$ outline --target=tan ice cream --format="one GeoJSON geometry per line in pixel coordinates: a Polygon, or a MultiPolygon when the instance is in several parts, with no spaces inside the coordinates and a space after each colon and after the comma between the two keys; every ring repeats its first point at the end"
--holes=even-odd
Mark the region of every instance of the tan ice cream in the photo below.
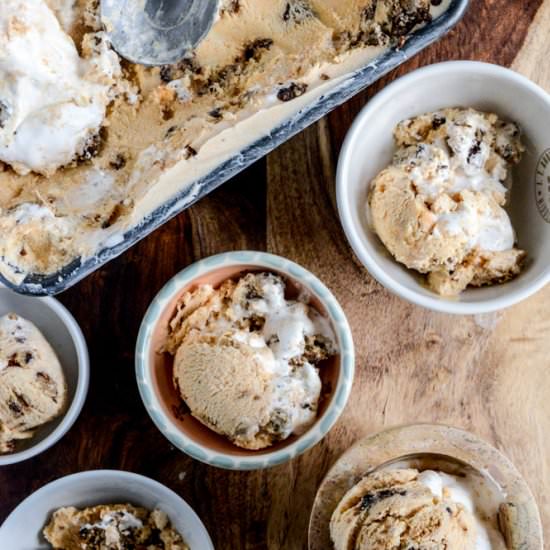
{"type": "Polygon", "coordinates": [[[16,447],[16,441],[32,437],[35,429],[60,415],[66,406],[67,396],[67,389],[62,368],[55,353],[40,331],[30,322],[12,313],[0,318],[0,453],[13,452],[16,447]]]}
{"type": "Polygon", "coordinates": [[[113,246],[122,240],[124,232],[142,222],[145,216],[184,188],[192,191],[192,183],[296,114],[304,106],[327,91],[345,75],[367,63],[390,46],[405,40],[408,33],[445,9],[448,0],[433,8],[429,0],[242,0],[221,2],[219,18],[192,56],[175,65],[149,69],[120,60],[112,50],[98,18],[99,0],[3,0],[0,21],[0,56],[0,234],[10,237],[0,240],[0,273],[17,284],[29,273],[50,274],[78,258],[90,258],[101,248],[113,246]]]}
{"type": "Polygon", "coordinates": [[[409,549],[436,550],[505,550],[504,540],[486,513],[486,505],[471,480],[435,471],[419,471],[415,469],[386,469],[367,475],[346,493],[333,513],[330,524],[330,531],[335,550],[386,550],[409,549]]]}
{"type": "Polygon", "coordinates": [[[175,355],[173,377],[175,385],[194,416],[208,427],[230,439],[235,445],[250,449],[262,449],[295,433],[303,433],[315,422],[322,389],[318,365],[336,352],[335,337],[327,320],[305,302],[285,299],[285,282],[281,277],[268,273],[249,274],[237,281],[227,280],[219,289],[203,286],[183,297],[170,327],[170,338],[165,349],[175,355]]]}
{"type": "Polygon", "coordinates": [[[150,511],[141,507],[136,507],[129,504],[114,504],[89,507],[79,510],[73,507],[60,508],[54,512],[50,521],[43,531],[47,541],[57,550],[127,550],[131,548],[141,548],[149,550],[189,550],[182,537],[171,525],[167,515],[159,510],[150,511]]]}
{"type": "Polygon", "coordinates": [[[478,286],[493,284],[511,279],[520,272],[525,252],[515,247],[516,238],[509,216],[504,209],[511,184],[510,169],[519,162],[524,148],[520,140],[520,131],[514,123],[506,123],[493,114],[480,113],[471,109],[448,109],[400,122],[395,131],[396,151],[392,165],[381,172],[371,183],[368,210],[375,231],[394,257],[409,268],[428,275],[428,285],[441,295],[457,295],[469,285],[478,286]]]}

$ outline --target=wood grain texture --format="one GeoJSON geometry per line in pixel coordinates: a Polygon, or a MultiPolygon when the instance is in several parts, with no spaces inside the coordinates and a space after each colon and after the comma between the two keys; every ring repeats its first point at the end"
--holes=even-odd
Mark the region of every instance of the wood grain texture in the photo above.
{"type": "Polygon", "coordinates": [[[60,297],[81,324],[91,350],[92,376],[89,397],[79,420],[66,437],[46,453],[27,462],[0,469],[0,521],[27,495],[51,480],[73,472],[97,468],[116,468],[138,472],[159,480],[183,496],[203,519],[218,549],[305,549],[309,512],[319,481],[338,455],[359,437],[388,426],[415,421],[446,422],[472,431],[504,451],[513,460],[533,488],[541,507],[547,537],[550,541],[550,437],[550,346],[547,335],[550,329],[550,288],[505,313],[463,319],[428,312],[395,298],[376,283],[354,257],[340,227],[334,198],[334,176],[339,148],[353,118],[369,98],[394,78],[422,65],[449,59],[478,59],[512,66],[550,89],[550,75],[546,58],[550,45],[550,0],[472,0],[468,14],[460,25],[445,38],[258,163],[60,297]],[[195,462],[172,447],[150,421],[139,398],[134,377],[133,352],[140,321],[151,299],[171,276],[191,262],[217,252],[245,248],[266,250],[292,258],[315,273],[336,293],[352,324],[357,351],[357,375],[352,395],[343,417],[323,442],[295,461],[268,471],[245,473],[220,471],[195,462]]]}

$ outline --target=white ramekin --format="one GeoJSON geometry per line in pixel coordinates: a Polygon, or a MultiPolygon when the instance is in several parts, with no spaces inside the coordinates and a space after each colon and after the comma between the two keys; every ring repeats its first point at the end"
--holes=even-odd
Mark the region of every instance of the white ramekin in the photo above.
{"type": "Polygon", "coordinates": [[[68,388],[68,406],[64,414],[36,430],[33,438],[17,441],[16,452],[9,454],[0,455],[0,466],[12,464],[26,460],[39,454],[51,447],[67,433],[78,417],[86,399],[89,383],[89,358],[87,345],[79,325],[71,314],[59,301],[51,297],[38,298],[20,295],[6,288],[0,288],[0,316],[13,312],[33,322],[42,332],[58,356],[64,372],[68,388]]]}
{"type": "Polygon", "coordinates": [[[337,195],[339,212],[345,232],[355,253],[371,274],[384,286],[401,297],[420,306],[443,312],[458,314],[478,314],[502,309],[517,303],[535,293],[550,281],[550,151],[550,95],[526,78],[506,68],[479,62],[460,61],[436,64],[415,71],[397,80],[374,97],[359,114],[348,134],[341,152],[337,176],[337,195]],[[518,236],[519,247],[527,250],[528,258],[525,269],[516,279],[501,285],[467,290],[455,299],[443,298],[431,291],[423,282],[423,278],[395,261],[390,255],[367,222],[366,207],[369,183],[391,160],[394,150],[393,131],[397,123],[404,119],[447,107],[470,107],[484,111],[491,111],[506,119],[516,121],[522,129],[527,150],[520,164],[514,171],[514,183],[508,209],[518,236]]]}
{"type": "Polygon", "coordinates": [[[191,549],[215,550],[206,529],[194,511],[184,500],[171,490],[156,481],[140,475],[124,471],[98,470],[78,473],[61,478],[46,485],[33,493],[13,510],[0,528],[0,548],[8,550],[35,550],[49,547],[42,534],[42,530],[48,522],[52,513],[60,507],[73,506],[79,508],[102,504],[131,504],[149,509],[160,509],[167,514],[173,526],[183,537],[191,549]]]}

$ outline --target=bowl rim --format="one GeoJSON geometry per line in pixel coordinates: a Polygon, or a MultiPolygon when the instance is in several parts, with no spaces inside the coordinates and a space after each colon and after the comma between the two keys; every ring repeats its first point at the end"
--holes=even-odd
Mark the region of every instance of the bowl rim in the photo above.
{"type": "Polygon", "coordinates": [[[510,307],[533,295],[550,282],[550,265],[541,276],[528,285],[504,293],[500,296],[475,302],[465,302],[453,301],[436,295],[426,296],[408,288],[386,272],[377,262],[378,253],[370,251],[362,245],[359,235],[365,230],[353,223],[351,213],[351,199],[349,195],[349,170],[354,156],[353,150],[363,125],[363,121],[380,108],[389,96],[396,96],[414,88],[414,82],[423,79],[439,78],[448,73],[484,76],[488,75],[516,83],[537,96],[550,105],[550,94],[526,77],[510,69],[490,63],[475,61],[446,61],[425,66],[397,79],[382,90],[367,103],[356,117],[346,136],[339,157],[336,179],[336,191],[337,205],[341,223],[349,243],[360,261],[373,277],[384,287],[409,302],[437,312],[464,315],[490,313],[510,307]]]}
{"type": "MultiPolygon", "coordinates": [[[[528,546],[532,550],[542,550],[544,537],[539,505],[527,481],[512,461],[504,452],[482,437],[468,430],[446,423],[417,422],[398,424],[373,431],[357,439],[337,457],[327,470],[317,488],[308,523],[308,549],[318,548],[313,543],[321,514],[335,511],[327,509],[327,496],[332,497],[330,484],[343,472],[349,473],[349,478],[355,477],[355,466],[363,448],[378,459],[383,454],[384,461],[378,464],[368,463],[369,469],[365,469],[361,476],[367,475],[394,462],[421,455],[435,455],[442,459],[450,459],[471,468],[489,480],[502,491],[500,484],[494,477],[490,466],[497,463],[506,476],[507,485],[512,488],[514,501],[518,496],[524,500],[525,506],[523,514],[529,515],[532,539],[536,541],[536,546],[528,546]],[[411,434],[415,435],[415,442],[407,441],[406,437],[411,434]],[[381,453],[376,451],[377,446],[386,449],[381,453]],[[394,447],[398,440],[399,452],[394,447]]],[[[503,490],[503,501],[511,497],[503,490]]],[[[344,488],[341,497],[352,487],[344,488]]]]}
{"type": "Polygon", "coordinates": [[[76,319],[63,304],[53,297],[38,297],[32,299],[39,300],[52,310],[64,324],[74,344],[77,358],[77,365],[78,377],[74,395],[70,404],[61,419],[57,427],[43,439],[25,450],[0,456],[0,467],[22,462],[36,456],[50,448],[66,435],[78,418],[85,403],[89,387],[90,369],[89,353],[85,337],[76,319]]]}
{"type": "Polygon", "coordinates": [[[314,275],[299,265],[283,257],[260,251],[234,251],[219,254],[205,258],[188,266],[168,281],[153,300],[146,313],[141,324],[136,345],[136,375],[139,392],[147,412],[157,427],[172,444],[196,460],[224,469],[235,470],[257,470],[282,464],[303,453],[318,443],[329,431],[341,415],[350,395],[354,376],[355,356],[351,329],[343,310],[331,291],[314,275]],[[302,284],[318,297],[327,310],[341,347],[340,352],[340,368],[333,398],[325,411],[307,431],[290,444],[281,449],[256,456],[237,456],[211,450],[180,431],[160,407],[156,407],[157,399],[151,390],[152,378],[148,360],[152,333],[161,313],[169,302],[182,288],[200,276],[219,268],[239,265],[256,266],[268,270],[279,271],[302,284]]]}
{"type": "Polygon", "coordinates": [[[114,480],[120,480],[127,481],[129,484],[133,482],[149,486],[159,494],[169,495],[178,500],[181,506],[185,511],[185,515],[190,518],[200,526],[205,543],[210,545],[203,550],[215,550],[209,534],[204,524],[193,508],[179,495],[174,491],[165,485],[153,479],[143,475],[132,472],[122,470],[100,469],[98,470],[91,470],[70,474],[54,480],[44,485],[29,495],[13,509],[4,522],[0,527],[0,535],[10,520],[26,506],[29,506],[32,502],[43,494],[64,486],[77,485],[81,480],[85,479],[102,477],[105,481],[114,480]]]}

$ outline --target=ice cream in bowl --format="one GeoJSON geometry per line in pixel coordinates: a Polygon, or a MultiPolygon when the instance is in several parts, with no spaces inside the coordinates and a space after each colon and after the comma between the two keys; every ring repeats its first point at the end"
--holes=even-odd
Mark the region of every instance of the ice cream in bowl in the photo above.
{"type": "Polygon", "coordinates": [[[319,488],[312,511],[309,532],[309,550],[354,550],[408,548],[463,550],[543,550],[542,527],[536,503],[527,485],[510,461],[498,451],[472,434],[455,428],[439,425],[420,424],[393,428],[361,440],[346,452],[330,470],[319,488]]]}
{"type": "Polygon", "coordinates": [[[550,136],[547,122],[550,118],[550,95],[526,78],[508,69],[484,63],[459,61],[442,63],[420,69],[394,82],[375,97],[358,116],[345,141],[339,163],[337,182],[338,207],[342,223],[349,241],[358,257],[373,276],[388,289],[413,303],[442,312],[464,314],[486,313],[513,305],[533,294],[550,281],[549,257],[550,247],[550,198],[547,183],[550,173],[550,136]]]}
{"type": "Polygon", "coordinates": [[[27,460],[45,451],[66,435],[76,421],[85,402],[89,383],[89,365],[88,350],[84,336],[77,322],[68,310],[58,301],[51,297],[37,299],[20,295],[2,287],[0,291],[0,467],[27,460]]]}
{"type": "Polygon", "coordinates": [[[328,432],[343,410],[351,388],[354,366],[353,344],[349,327],[343,312],[330,291],[308,271],[284,258],[260,252],[232,252],[208,258],[190,266],[172,279],[155,298],[144,319],[138,339],[136,357],[138,385],[145,405],[154,422],[173,444],[194,458],[215,466],[231,469],[258,469],[283,463],[311,448],[328,432]]]}

